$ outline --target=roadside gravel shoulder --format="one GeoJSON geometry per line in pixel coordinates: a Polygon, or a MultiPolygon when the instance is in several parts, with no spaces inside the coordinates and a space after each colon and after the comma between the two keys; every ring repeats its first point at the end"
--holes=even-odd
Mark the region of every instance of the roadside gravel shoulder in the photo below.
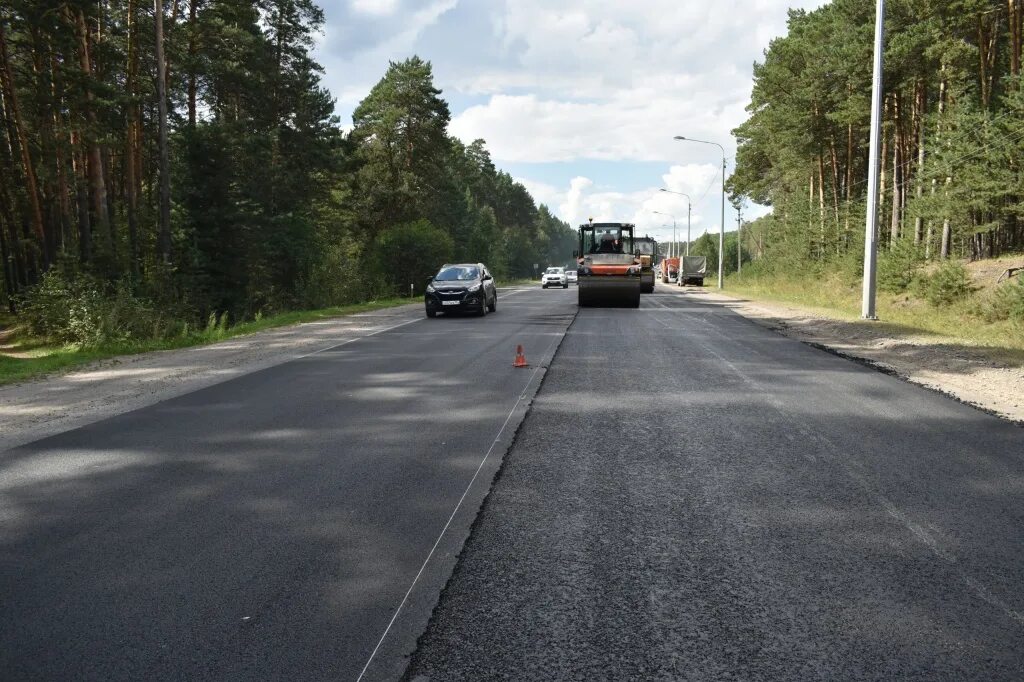
{"type": "Polygon", "coordinates": [[[422,304],[412,304],[264,331],[205,346],[124,356],[102,361],[66,374],[0,387],[0,451],[159,402],[246,374],[422,319],[422,304]]]}
{"type": "Polygon", "coordinates": [[[938,391],[1003,418],[1024,424],[1024,366],[1007,358],[996,349],[963,345],[955,340],[922,333],[900,332],[891,325],[879,325],[871,322],[843,320],[795,306],[772,302],[746,300],[704,290],[686,288],[681,295],[702,301],[724,305],[748,319],[789,337],[859,361],[913,383],[938,391]]]}

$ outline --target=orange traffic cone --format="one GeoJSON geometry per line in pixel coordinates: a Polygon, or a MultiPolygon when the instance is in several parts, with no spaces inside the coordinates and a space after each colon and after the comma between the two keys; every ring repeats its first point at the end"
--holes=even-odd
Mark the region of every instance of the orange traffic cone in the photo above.
{"type": "Polygon", "coordinates": [[[517,368],[523,368],[528,366],[526,359],[524,355],[522,345],[517,345],[516,352],[516,356],[514,361],[513,366],[517,368]]]}

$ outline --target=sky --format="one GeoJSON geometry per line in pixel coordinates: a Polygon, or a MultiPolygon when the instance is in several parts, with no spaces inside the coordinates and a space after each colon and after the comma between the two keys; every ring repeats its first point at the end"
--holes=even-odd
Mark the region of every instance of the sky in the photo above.
{"type": "MultiPolygon", "coordinates": [[[[731,173],[736,149],[731,131],[745,120],[752,82],[752,67],[774,38],[785,34],[788,8],[812,9],[826,3],[822,0],[422,0],[321,0],[326,20],[315,55],[325,69],[324,84],[336,99],[336,113],[350,126],[352,111],[384,74],[390,62],[416,55],[432,62],[435,82],[452,110],[450,133],[468,143],[483,137],[497,166],[525,185],[537,201],[574,226],[587,220],[636,223],[640,231],[665,242],[672,238],[674,221],[680,241],[686,238],[688,204],[691,206],[691,238],[719,229],[721,206],[721,151],[713,145],[673,140],[676,135],[721,144],[731,173]],[[662,188],[690,196],[661,192],[662,188]]],[[[726,230],[735,229],[736,212],[726,203],[726,230]]],[[[764,207],[747,206],[743,219],[765,214],[764,207]]]]}

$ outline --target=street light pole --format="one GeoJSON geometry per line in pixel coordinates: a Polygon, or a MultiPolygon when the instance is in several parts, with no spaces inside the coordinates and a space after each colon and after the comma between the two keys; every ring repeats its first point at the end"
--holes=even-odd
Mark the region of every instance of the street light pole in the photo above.
{"type": "Polygon", "coordinates": [[[673,221],[673,242],[672,249],[670,249],[670,257],[678,257],[678,251],[676,233],[676,218],[672,215],[664,212],[658,211],[652,211],[652,213],[672,217],[673,221]],[[677,252],[673,256],[673,251],[677,252]]]}
{"type": "Polygon", "coordinates": [[[721,208],[720,237],[719,244],[718,287],[720,290],[724,288],[724,225],[725,203],[726,161],[726,157],[724,147],[718,143],[694,139],[681,136],[674,136],[674,139],[680,141],[687,141],[717,146],[721,151],[722,155],[722,185],[721,208]]]}
{"type": "Polygon", "coordinates": [[[686,198],[688,203],[687,226],[687,240],[685,250],[685,255],[689,257],[689,252],[691,236],[692,203],[690,198],[687,194],[662,188],[658,191],[681,196],[686,198]]]}
{"type": "Polygon", "coordinates": [[[876,320],[875,299],[879,186],[878,178],[879,168],[879,149],[882,109],[882,91],[885,0],[877,0],[873,70],[872,102],[870,136],[867,209],[865,235],[865,253],[862,304],[862,318],[876,320]]]}

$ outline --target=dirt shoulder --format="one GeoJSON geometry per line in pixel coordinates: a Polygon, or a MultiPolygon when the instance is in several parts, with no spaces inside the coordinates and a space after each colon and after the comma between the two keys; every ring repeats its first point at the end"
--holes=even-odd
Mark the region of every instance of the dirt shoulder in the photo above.
{"type": "Polygon", "coordinates": [[[1011,353],[998,349],[967,345],[950,338],[915,332],[897,326],[862,320],[845,320],[786,304],[736,298],[704,290],[686,288],[684,296],[725,305],[747,318],[789,337],[864,362],[909,381],[941,392],[1009,420],[1024,424],[1024,363],[1019,353],[1011,353]]]}

